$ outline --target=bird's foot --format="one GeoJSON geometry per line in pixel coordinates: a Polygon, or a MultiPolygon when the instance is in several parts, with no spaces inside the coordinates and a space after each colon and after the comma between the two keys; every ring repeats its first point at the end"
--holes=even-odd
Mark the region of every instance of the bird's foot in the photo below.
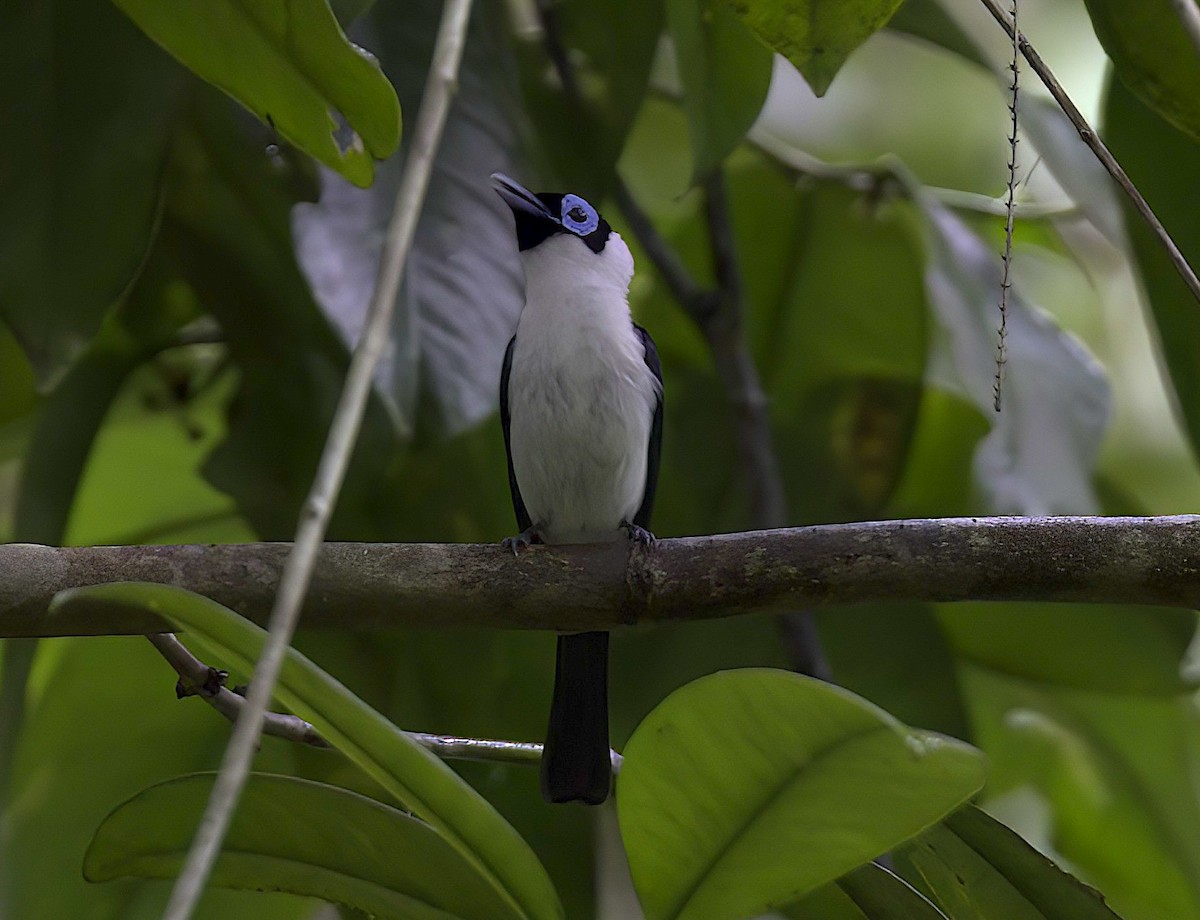
{"type": "Polygon", "coordinates": [[[639,525],[631,523],[627,521],[623,521],[621,526],[625,531],[630,541],[646,548],[652,547],[656,540],[654,534],[639,525]]]}
{"type": "Polygon", "coordinates": [[[528,547],[532,544],[541,542],[540,532],[536,526],[532,526],[515,536],[507,537],[502,540],[502,546],[507,549],[511,550],[514,556],[518,555],[521,550],[528,547]]]}

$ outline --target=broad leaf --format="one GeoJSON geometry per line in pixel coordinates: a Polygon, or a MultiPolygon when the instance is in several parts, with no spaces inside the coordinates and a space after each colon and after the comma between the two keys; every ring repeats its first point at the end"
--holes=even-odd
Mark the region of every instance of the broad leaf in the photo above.
{"type": "Polygon", "coordinates": [[[970,663],[960,669],[980,744],[991,755],[996,792],[1030,785],[1042,794],[1053,809],[1048,841],[1104,891],[1117,910],[1132,917],[1200,918],[1200,807],[1194,783],[1200,752],[1200,715],[1191,697],[1168,698],[1091,692],[1016,680],[970,663]]]}
{"type": "Polygon", "coordinates": [[[602,5],[582,0],[568,0],[548,6],[559,43],[574,66],[583,99],[582,104],[567,98],[540,37],[520,47],[522,89],[525,95],[525,107],[540,143],[540,150],[558,184],[553,190],[575,192],[595,202],[603,198],[613,180],[615,167],[631,127],[646,95],[652,64],[664,22],[663,0],[610,0],[602,5]]]}
{"type": "MultiPolygon", "coordinates": [[[[212,885],[237,889],[283,891],[338,903],[386,920],[448,920],[454,918],[485,920],[522,917],[520,913],[496,902],[488,881],[430,826],[401,811],[345,789],[286,776],[255,773],[248,778],[212,874],[212,885]]],[[[100,883],[125,876],[171,879],[177,877],[217,776],[207,772],[177,778],[149,787],[117,807],[99,826],[83,860],[87,880],[100,883]]]]}
{"type": "Polygon", "coordinates": [[[1181,671],[1196,629],[1196,613],[1184,609],[1094,604],[997,604],[967,603],[937,606],[937,617],[949,641],[961,657],[1000,673],[1053,686],[1072,687],[1100,692],[1174,696],[1195,689],[1195,680],[1185,680],[1181,671]]]}
{"type": "Polygon", "coordinates": [[[931,902],[902,879],[876,863],[869,863],[852,871],[833,883],[815,891],[796,904],[779,912],[789,920],[947,920],[946,916],[931,902]]]}
{"type": "Polygon", "coordinates": [[[717,169],[750,128],[765,101],[772,74],[772,54],[742,24],[723,0],[667,0],[668,21],[675,48],[684,95],[683,104],[688,117],[693,163],[693,181],[701,181],[717,169]]]}
{"type": "MultiPolygon", "coordinates": [[[[560,918],[561,906],[545,871],[525,842],[486,800],[454,774],[442,761],[407,738],[404,733],[293,649],[288,652],[275,695],[293,712],[313,724],[317,731],[418,816],[437,829],[466,860],[487,878],[497,897],[521,916],[531,918],[560,918]]],[[[163,585],[130,582],[63,591],[52,606],[110,604],[152,610],[182,628],[215,661],[248,676],[261,651],[266,632],[218,603],[184,590],[163,585]]]]}
{"type": "Polygon", "coordinates": [[[984,779],[984,762],[978,751],[944,736],[907,729],[883,711],[839,688],[783,671],[740,670],[709,675],[675,692],[646,718],[629,741],[617,788],[618,816],[635,885],[648,918],[724,918],[749,915],[789,903],[889,849],[943,817],[978,790],[984,779]]]}
{"type": "Polygon", "coordinates": [[[76,3],[19,4],[6,9],[4,29],[0,33],[0,137],[7,138],[0,174],[0,316],[8,324],[34,367],[41,389],[51,388],[100,327],[103,318],[136,277],[154,234],[164,155],[181,75],[175,65],[107,3],[100,0],[82,0],[76,3]]]}
{"type": "MultiPolygon", "coordinates": [[[[1193,268],[1200,265],[1200,222],[1196,218],[1194,191],[1200,187],[1200,144],[1171,126],[1116,79],[1109,82],[1104,123],[1107,143],[1193,268]]],[[[1128,202],[1122,201],[1126,227],[1148,297],[1151,314],[1158,332],[1157,337],[1174,390],[1175,402],[1195,452],[1200,448],[1200,305],[1176,271],[1158,240],[1128,202]]]]}
{"type": "Polygon", "coordinates": [[[800,72],[818,96],[823,95],[845,61],[856,48],[885,24],[903,0],[843,0],[834,4],[823,0],[726,0],[751,29],[770,47],[788,59],[800,72]]]}
{"type": "MultiPolygon", "coordinates": [[[[141,637],[96,637],[42,641],[30,689],[28,719],[17,750],[10,811],[5,816],[12,842],[2,866],[5,908],[13,918],[91,918],[95,920],[160,920],[170,890],[160,883],[131,878],[103,886],[87,884],[80,871],[80,861],[95,830],[113,806],[147,786],[190,771],[216,769],[229,734],[229,724],[206,708],[178,702],[173,691],[175,676],[141,637]]],[[[196,917],[230,920],[298,920],[311,917],[312,902],[289,896],[213,890],[204,895],[196,917]]],[[[285,744],[269,740],[256,759],[260,769],[279,771],[288,768],[292,750],[285,744]]],[[[194,825],[180,825],[189,833],[194,825]]]]}
{"type": "Polygon", "coordinates": [[[271,0],[262,3],[251,0],[190,1],[166,5],[149,0],[114,0],[140,28],[193,71],[234,98],[294,144],[360,186],[372,182],[374,159],[384,159],[395,150],[400,138],[400,110],[395,93],[372,57],[348,42],[325,0],[271,0]]]}
{"type": "Polygon", "coordinates": [[[895,859],[900,872],[932,896],[954,920],[1119,920],[1100,894],[1054,864],[1007,827],[973,806],[967,806],[901,848],[895,859]]]}
{"type": "Polygon", "coordinates": [[[888,29],[918,38],[951,51],[984,68],[990,68],[991,64],[971,37],[966,34],[958,24],[946,11],[939,0],[905,0],[888,22],[888,29]]]}
{"type": "MultiPolygon", "coordinates": [[[[1178,0],[1140,0],[1132,4],[1114,0],[1085,0],[1097,37],[1112,60],[1122,81],[1142,99],[1176,127],[1200,143],[1200,57],[1192,37],[1184,27],[1178,0]]],[[[1193,5],[1196,0],[1181,0],[1193,5]]]]}
{"type": "MultiPolygon", "coordinates": [[[[229,433],[205,463],[205,476],[230,496],[264,539],[289,538],[317,465],[349,360],[347,350],[318,308],[295,260],[289,229],[290,207],[298,196],[288,173],[269,160],[244,127],[232,118],[232,108],[214,92],[207,91],[196,99],[174,142],[172,191],[159,243],[204,309],[218,321],[231,357],[241,371],[239,391],[230,405],[229,433]]],[[[384,534],[396,513],[388,503],[383,473],[395,459],[396,435],[380,402],[371,400],[330,530],[344,539],[365,539],[384,534]]]]}
{"type": "MultiPolygon", "coordinates": [[[[488,176],[497,170],[519,177],[528,171],[519,154],[520,105],[511,52],[504,42],[498,9],[476,4],[457,86],[394,312],[390,344],[376,376],[376,386],[400,431],[409,435],[416,429],[419,397],[436,407],[443,429],[455,434],[495,412],[501,363],[523,301],[523,281],[510,210],[492,190],[488,176]]],[[[322,172],[320,202],[296,204],[291,217],[297,255],[319,305],[349,345],[357,342],[377,276],[384,235],[400,182],[404,159],[395,156],[380,166],[374,186],[360,191],[330,171],[322,172]]],[[[372,12],[373,33],[405,109],[417,109],[443,4],[412,0],[403,4],[381,5],[372,12]]]]}

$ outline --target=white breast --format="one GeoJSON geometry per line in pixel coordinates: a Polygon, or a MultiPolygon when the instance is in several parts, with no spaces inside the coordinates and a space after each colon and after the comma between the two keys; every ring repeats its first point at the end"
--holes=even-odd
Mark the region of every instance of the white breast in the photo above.
{"type": "Polygon", "coordinates": [[[617,539],[622,521],[632,521],[644,495],[651,423],[661,388],[645,363],[643,344],[632,325],[626,296],[633,263],[624,242],[613,232],[602,254],[594,254],[579,240],[565,235],[553,238],[525,253],[526,305],[518,325],[509,384],[511,453],[518,486],[530,518],[548,543],[568,543],[617,539]]]}

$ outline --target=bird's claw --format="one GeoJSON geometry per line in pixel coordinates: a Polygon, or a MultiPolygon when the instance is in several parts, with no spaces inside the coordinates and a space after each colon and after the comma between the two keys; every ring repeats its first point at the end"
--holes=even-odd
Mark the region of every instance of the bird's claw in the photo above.
{"type": "Polygon", "coordinates": [[[540,536],[536,528],[529,528],[515,536],[507,537],[502,540],[502,546],[512,552],[514,556],[517,556],[521,550],[527,548],[535,542],[540,542],[540,536]]]}
{"type": "Polygon", "coordinates": [[[622,522],[622,527],[625,531],[630,541],[646,548],[652,547],[656,540],[654,534],[639,525],[626,522],[622,522]]]}

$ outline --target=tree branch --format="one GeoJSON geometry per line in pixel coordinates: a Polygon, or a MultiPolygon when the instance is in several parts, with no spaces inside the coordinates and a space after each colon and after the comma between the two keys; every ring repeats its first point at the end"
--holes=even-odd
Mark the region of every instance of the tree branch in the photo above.
{"type": "MultiPolygon", "coordinates": [[[[516,558],[496,544],[325,544],[319,556],[304,621],[307,627],[359,629],[480,627],[577,631],[646,623],[681,622],[778,609],[882,601],[1055,601],[1200,606],[1200,515],[1154,517],[964,518],[857,523],[658,540],[649,554],[632,553],[620,543],[530,548],[516,558]]],[[[46,614],[55,592],[71,587],[126,580],[159,582],[187,588],[215,599],[259,623],[266,620],[289,545],[263,544],[54,548],[27,544],[0,545],[0,636],[135,634],[169,630],[167,624],[144,609],[69,602],[46,614]]]]}
{"type": "Polygon", "coordinates": [[[1084,118],[1053,74],[1023,34],[1016,32],[1011,17],[1000,6],[997,0],[981,0],[993,17],[1018,44],[1022,54],[1077,130],[1078,134],[1129,198],[1139,214],[1151,229],[1168,255],[1175,268],[1198,302],[1200,302],[1200,280],[1141,194],[1120,165],[1084,118]]]}

